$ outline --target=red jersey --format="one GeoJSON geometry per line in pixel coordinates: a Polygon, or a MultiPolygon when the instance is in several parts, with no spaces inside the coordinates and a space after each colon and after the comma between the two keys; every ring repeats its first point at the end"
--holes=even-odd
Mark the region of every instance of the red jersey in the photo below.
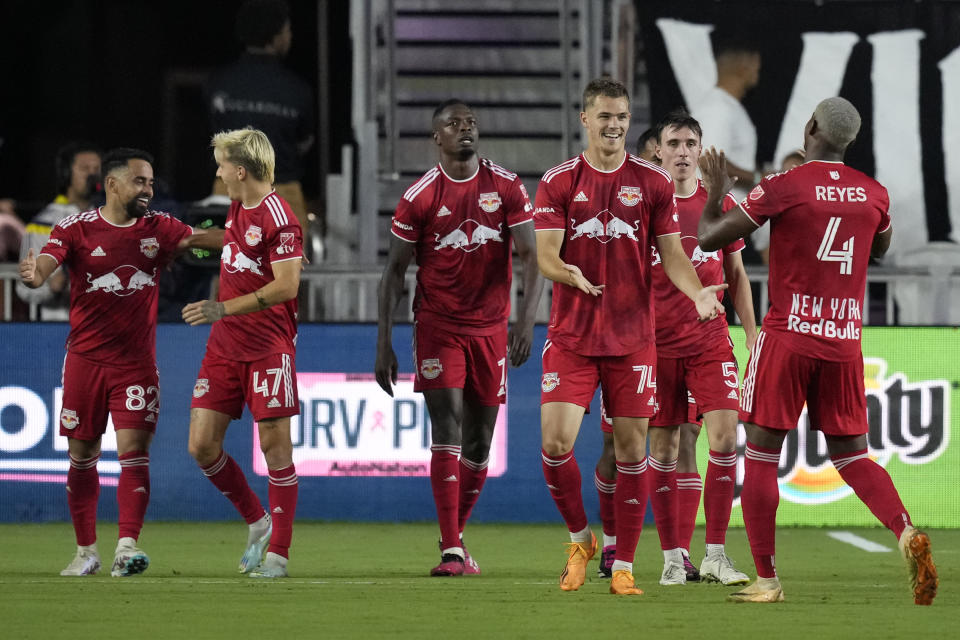
{"type": "MultiPolygon", "coordinates": [[[[221,255],[220,287],[218,300],[222,301],[254,292],[274,280],[272,264],[302,258],[302,232],[299,224],[286,201],[273,191],[255,206],[247,209],[240,201],[232,201],[225,224],[224,244],[221,255]]],[[[279,353],[294,354],[297,331],[297,297],[254,313],[224,317],[213,325],[207,344],[208,351],[226,359],[248,362],[279,353]]]]}
{"type": "Polygon", "coordinates": [[[605,285],[601,296],[590,296],[567,284],[554,283],[548,338],[564,349],[585,356],[619,356],[639,351],[654,340],[651,282],[652,247],[657,236],[679,233],[673,179],[664,169],[628,153],[621,166],[611,171],[601,171],[591,166],[582,154],[545,172],[536,195],[535,221],[537,230],[565,230],[560,259],[580,268],[586,279],[596,285],[605,285]]]}
{"type": "MultiPolygon", "coordinates": [[[[721,314],[713,320],[700,322],[695,303],[672,284],[663,267],[658,253],[654,247],[653,272],[653,282],[657,355],[675,358],[697,355],[716,342],[715,338],[725,339],[729,335],[725,316],[721,314]]],[[[724,256],[742,251],[746,246],[741,238],[719,251],[705,252],[698,246],[697,228],[707,197],[707,191],[698,179],[695,191],[687,196],[676,195],[681,239],[685,253],[690,259],[703,286],[718,285],[724,282],[724,256]]],[[[725,212],[736,206],[737,202],[731,194],[726,194],[721,208],[725,212]]],[[[722,301],[723,293],[719,292],[718,299],[722,301]]]]}
{"type": "Polygon", "coordinates": [[[792,351],[820,359],[840,361],[861,357],[862,307],[871,248],[875,235],[891,226],[887,189],[872,178],[840,162],[810,161],[785,173],[769,175],[740,203],[744,211],[758,226],[770,219],[771,232],[769,286],[771,307],[763,322],[763,331],[777,335],[792,351]]]}
{"type": "Polygon", "coordinates": [[[123,227],[107,221],[97,209],[67,216],[54,227],[41,253],[67,266],[71,274],[70,331],[67,341],[69,351],[102,365],[126,367],[154,364],[159,279],[164,267],[170,262],[179,242],[192,233],[192,228],[162,212],[151,211],[123,227]]]}
{"type": "Polygon", "coordinates": [[[465,180],[453,180],[437,164],[407,190],[397,206],[392,222],[392,234],[405,241],[415,243],[416,261],[419,267],[413,308],[417,318],[456,332],[469,335],[489,335],[504,329],[509,316],[512,273],[511,227],[531,221],[533,209],[524,186],[515,174],[482,157],[477,173],[465,180]]]}

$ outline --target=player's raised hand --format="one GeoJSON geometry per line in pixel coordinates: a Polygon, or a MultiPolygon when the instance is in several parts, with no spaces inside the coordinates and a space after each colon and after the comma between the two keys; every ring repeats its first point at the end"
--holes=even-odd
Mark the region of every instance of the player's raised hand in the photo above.
{"type": "Polygon", "coordinates": [[[724,284],[707,286],[702,288],[696,296],[695,303],[700,321],[712,320],[726,311],[717,297],[718,293],[728,288],[728,284],[724,284]]]}
{"type": "Polygon", "coordinates": [[[715,195],[728,193],[736,183],[736,179],[728,175],[725,156],[723,151],[718,151],[712,146],[708,149],[704,150],[700,157],[699,163],[702,181],[709,194],[715,195]]]}
{"type": "Polygon", "coordinates": [[[206,300],[187,304],[182,311],[182,317],[186,323],[192,326],[204,324],[211,324],[223,318],[225,314],[224,303],[210,300],[206,300]]]}
{"type": "Polygon", "coordinates": [[[518,323],[510,327],[507,338],[508,348],[508,355],[512,366],[517,367],[521,366],[529,357],[531,349],[533,337],[533,325],[528,326],[524,326],[518,323]]]}
{"type": "Polygon", "coordinates": [[[585,293],[594,296],[601,295],[604,285],[595,285],[589,282],[583,275],[579,267],[571,264],[564,264],[564,269],[569,272],[570,276],[568,284],[580,290],[585,293]]]}
{"type": "Polygon", "coordinates": [[[37,286],[40,283],[35,283],[36,277],[36,258],[34,255],[34,250],[30,248],[27,255],[19,264],[19,270],[21,281],[30,288],[37,286]]]}
{"type": "Polygon", "coordinates": [[[377,382],[382,389],[393,398],[393,385],[397,383],[398,375],[398,362],[392,346],[387,345],[382,347],[378,345],[375,366],[375,374],[377,382]]]}

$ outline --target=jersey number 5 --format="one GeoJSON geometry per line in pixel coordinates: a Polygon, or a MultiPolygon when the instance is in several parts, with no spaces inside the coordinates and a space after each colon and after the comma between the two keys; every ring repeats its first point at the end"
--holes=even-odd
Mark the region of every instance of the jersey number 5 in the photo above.
{"type": "Polygon", "coordinates": [[[854,249],[854,242],[855,238],[851,236],[848,240],[845,241],[840,249],[832,249],[841,221],[841,217],[831,217],[817,252],[817,257],[820,261],[829,262],[840,262],[840,275],[850,275],[852,272],[852,264],[854,249]]]}

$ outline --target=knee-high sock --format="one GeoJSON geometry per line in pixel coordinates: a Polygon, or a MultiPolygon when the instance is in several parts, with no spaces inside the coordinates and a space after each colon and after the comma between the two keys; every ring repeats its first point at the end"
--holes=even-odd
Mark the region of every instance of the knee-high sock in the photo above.
{"type": "Polygon", "coordinates": [[[133,451],[118,456],[121,468],[117,490],[119,538],[129,537],[137,540],[141,531],[150,496],[149,455],[147,451],[133,451]]]}
{"type": "Polygon", "coordinates": [[[776,577],[775,558],[776,513],[779,502],[779,491],[777,481],[777,471],[781,450],[764,448],[748,443],[745,455],[745,473],[741,499],[746,531],[757,571],[759,577],[769,578],[776,577]]]}
{"type": "Polygon", "coordinates": [[[224,450],[214,463],[201,468],[204,474],[233,504],[247,524],[251,524],[262,518],[265,512],[259,500],[249,486],[241,468],[224,450]]]}
{"type": "Polygon", "coordinates": [[[680,547],[689,551],[696,522],[696,517],[700,502],[701,493],[703,485],[700,475],[696,473],[677,473],[678,505],[678,542],[680,547]]]}
{"type": "Polygon", "coordinates": [[[458,532],[462,533],[482,490],[487,476],[489,458],[479,462],[474,462],[461,457],[459,468],[459,495],[458,518],[458,532]]]}
{"type": "Polygon", "coordinates": [[[542,451],[542,467],[547,486],[570,532],[574,533],[582,531],[587,527],[588,523],[582,500],[580,471],[573,450],[564,455],[553,457],[542,451]]]}
{"type": "Polygon", "coordinates": [[[736,451],[722,453],[710,450],[704,490],[704,507],[706,523],[706,544],[724,544],[730,518],[735,489],[737,457],[736,451]]]}
{"type": "Polygon", "coordinates": [[[604,478],[599,471],[595,471],[594,483],[598,492],[600,516],[602,524],[603,532],[606,536],[616,536],[615,500],[614,493],[615,495],[616,480],[604,478]]]}
{"type": "Polygon", "coordinates": [[[617,479],[615,493],[615,499],[617,546],[615,560],[632,563],[642,528],[648,496],[646,472],[647,461],[645,456],[640,462],[617,462],[617,479]]]}
{"type": "Polygon", "coordinates": [[[853,490],[856,494],[879,520],[899,538],[904,529],[911,524],[910,518],[887,471],[870,459],[866,449],[856,452],[830,458],[843,479],[853,490]]]}
{"type": "Polygon", "coordinates": [[[97,467],[99,454],[91,458],[81,459],[70,456],[70,466],[68,470],[66,487],[68,506],[75,531],[75,537],[79,546],[87,546],[96,542],[96,527],[97,507],[100,488],[97,467]]]}
{"type": "Polygon", "coordinates": [[[269,470],[268,496],[272,522],[272,531],[269,545],[267,551],[289,558],[289,548],[291,544],[293,524],[295,516],[298,494],[298,478],[294,464],[282,469],[269,470]]]}
{"type": "Polygon", "coordinates": [[[649,479],[652,490],[650,498],[662,550],[679,548],[678,527],[679,499],[676,473],[677,459],[670,461],[661,461],[649,456],[649,479]]]}
{"type": "Polygon", "coordinates": [[[430,477],[441,536],[441,545],[443,549],[459,547],[458,506],[460,491],[460,479],[458,475],[460,469],[459,458],[461,450],[460,446],[435,444],[431,446],[431,460],[430,477]]]}

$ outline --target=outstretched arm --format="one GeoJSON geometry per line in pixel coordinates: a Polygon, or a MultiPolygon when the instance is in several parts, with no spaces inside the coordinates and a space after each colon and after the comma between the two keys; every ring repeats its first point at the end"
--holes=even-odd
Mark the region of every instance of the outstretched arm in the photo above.
{"type": "Polygon", "coordinates": [[[508,331],[508,355],[513,366],[520,366],[528,359],[533,339],[533,330],[537,309],[542,292],[543,282],[539,275],[536,240],[533,220],[513,226],[510,230],[519,258],[523,265],[523,298],[517,321],[508,331]]]}
{"type": "Polygon", "coordinates": [[[391,234],[390,245],[387,261],[378,289],[378,327],[377,350],[375,365],[375,374],[377,382],[386,393],[393,397],[392,385],[397,383],[398,363],[392,344],[393,313],[396,308],[403,291],[404,276],[414,252],[415,244],[391,234]]]}
{"type": "Polygon", "coordinates": [[[595,285],[589,282],[583,275],[579,267],[575,265],[564,263],[560,256],[560,251],[564,238],[564,231],[557,229],[536,231],[537,260],[540,272],[545,277],[555,282],[568,285],[577,288],[583,292],[594,296],[601,295],[604,284],[595,285]]]}
{"type": "Polygon", "coordinates": [[[689,259],[683,249],[679,234],[670,234],[657,237],[657,245],[665,273],[674,285],[695,303],[700,320],[711,320],[724,311],[723,305],[717,300],[717,292],[727,288],[726,284],[703,287],[689,259]]]}
{"type": "Polygon", "coordinates": [[[20,278],[23,284],[31,289],[35,289],[41,286],[59,266],[54,258],[48,255],[42,253],[39,257],[35,257],[32,247],[25,258],[19,263],[20,278]]]}
{"type": "Polygon", "coordinates": [[[757,225],[749,218],[740,206],[735,207],[724,213],[722,207],[724,198],[736,182],[728,176],[726,159],[722,151],[718,152],[711,147],[702,154],[699,163],[703,182],[708,195],[698,226],[698,243],[703,251],[716,251],[726,246],[738,238],[744,237],[756,229],[757,225]]]}
{"type": "Polygon", "coordinates": [[[298,294],[301,269],[300,258],[271,263],[274,280],[254,292],[238,296],[221,302],[210,300],[189,303],[182,311],[183,320],[192,326],[203,324],[211,324],[226,316],[241,315],[261,311],[294,298],[298,294]]]}

